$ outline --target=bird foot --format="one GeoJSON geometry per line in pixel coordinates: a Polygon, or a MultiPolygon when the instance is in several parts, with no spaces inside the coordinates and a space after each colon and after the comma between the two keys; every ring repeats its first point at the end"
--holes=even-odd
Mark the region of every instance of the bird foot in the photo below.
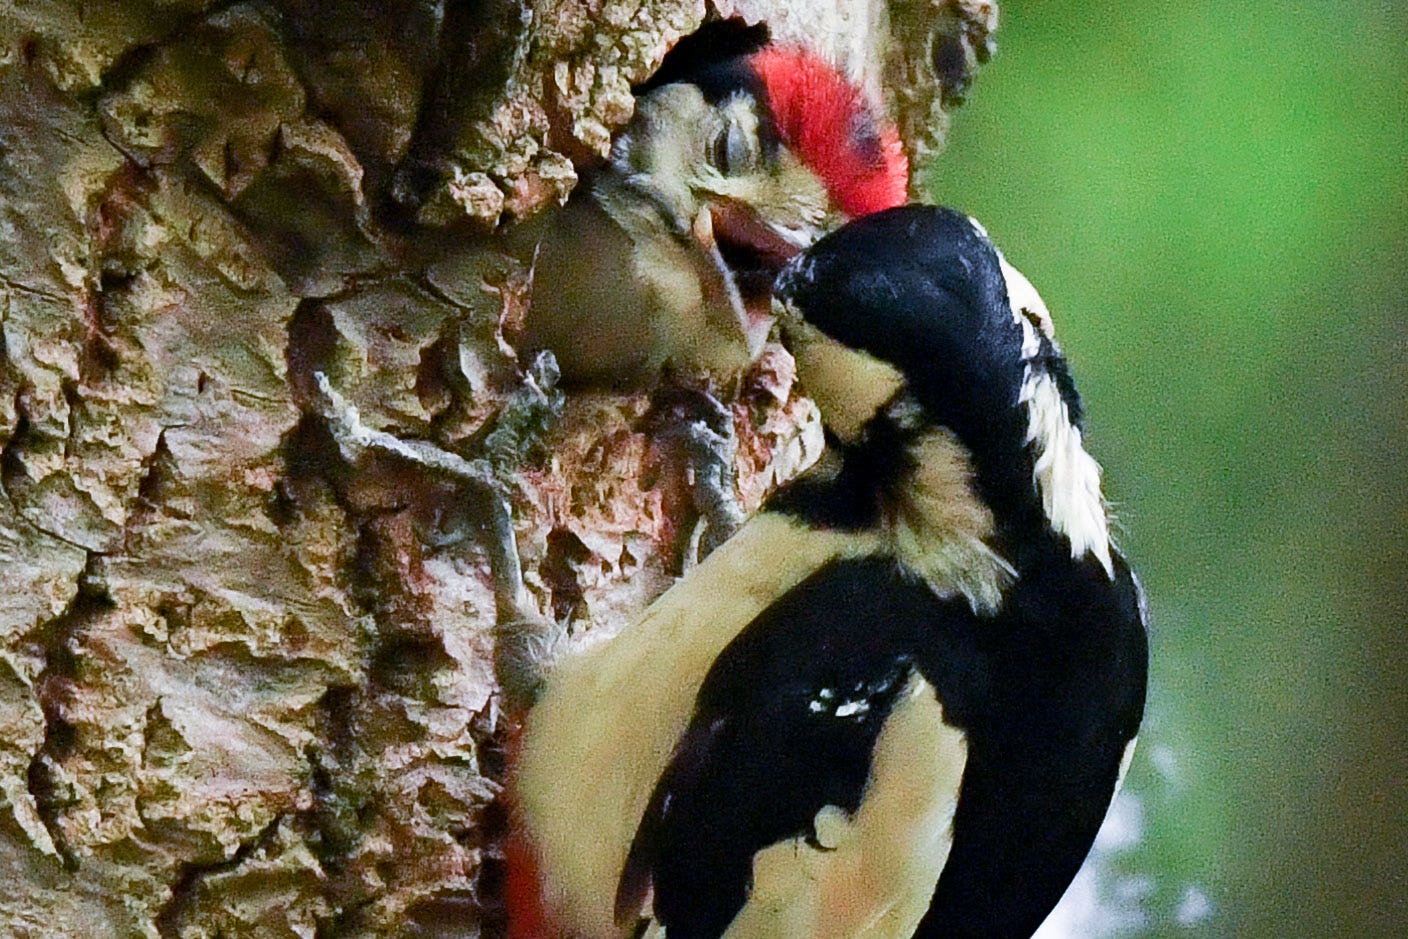
{"type": "Polygon", "coordinates": [[[686,476],[693,506],[699,515],[699,521],[684,552],[681,566],[686,572],[725,541],[743,524],[747,516],[740,502],[737,489],[737,443],[732,411],[709,392],[696,389],[675,389],[659,418],[660,433],[678,443],[686,460],[686,476]]]}
{"type": "MultiPolygon", "coordinates": [[[[509,707],[526,709],[536,697],[547,671],[565,637],[565,627],[537,612],[525,588],[507,486],[508,468],[517,463],[560,408],[561,394],[555,387],[557,369],[550,353],[544,353],[530,365],[522,388],[506,403],[485,445],[486,457],[470,460],[428,441],[405,439],[364,425],[357,408],[340,395],[323,372],[315,372],[314,410],[326,422],[344,460],[354,465],[370,454],[388,456],[417,465],[431,475],[451,481],[465,493],[464,512],[453,512],[455,532],[439,531],[428,537],[434,544],[450,544],[469,535],[477,538],[487,554],[495,601],[495,670],[509,707]]],[[[448,526],[445,518],[439,519],[442,530],[448,526]]]]}

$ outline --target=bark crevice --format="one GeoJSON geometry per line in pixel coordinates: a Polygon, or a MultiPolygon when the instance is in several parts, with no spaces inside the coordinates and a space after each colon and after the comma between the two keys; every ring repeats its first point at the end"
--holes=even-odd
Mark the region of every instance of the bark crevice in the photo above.
{"type": "Polygon", "coordinates": [[[98,556],[89,551],[87,563],[75,582],[71,602],[59,615],[34,627],[31,639],[42,655],[42,665],[35,679],[35,690],[44,718],[42,742],[31,758],[26,774],[26,786],[45,830],[66,871],[73,874],[81,867],[81,858],[69,843],[64,827],[62,813],[73,802],[61,763],[80,745],[77,729],[65,712],[66,701],[73,684],[79,680],[80,663],[74,651],[74,644],[86,626],[113,606],[100,572],[98,556]]]}

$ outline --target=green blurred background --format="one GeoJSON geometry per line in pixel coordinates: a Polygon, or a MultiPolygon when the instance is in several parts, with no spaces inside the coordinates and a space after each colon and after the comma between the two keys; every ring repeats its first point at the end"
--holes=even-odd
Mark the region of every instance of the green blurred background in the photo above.
{"type": "Polygon", "coordinates": [[[982,73],[930,180],[938,200],[974,214],[1047,299],[1089,406],[1092,440],[1154,610],[1152,705],[1121,828],[1101,852],[1097,916],[1079,912],[1068,934],[1081,936],[1408,937],[1408,640],[1405,432],[1408,428],[1408,303],[1408,15],[1394,3],[1107,0],[1058,3],[1004,2],[998,55],[982,73]]]}

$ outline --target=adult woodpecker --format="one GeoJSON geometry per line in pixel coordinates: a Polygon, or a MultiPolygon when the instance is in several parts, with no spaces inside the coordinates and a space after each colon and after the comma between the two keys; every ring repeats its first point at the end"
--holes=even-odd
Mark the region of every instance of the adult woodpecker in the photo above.
{"type": "Polygon", "coordinates": [[[848,218],[904,203],[909,170],[894,127],[874,112],[862,91],[830,64],[804,49],[767,44],[750,49],[766,32],[737,32],[727,33],[739,55],[709,56],[709,37],[683,42],[637,98],[635,116],[613,145],[609,162],[585,178],[562,211],[546,214],[520,234],[534,244],[533,297],[519,345],[554,351],[565,383],[638,387],[651,384],[665,368],[682,377],[728,383],[754,361],[771,328],[770,291],[775,274],[790,257],[848,218]]]}
{"type": "Polygon", "coordinates": [[[670,939],[849,937],[1027,937],[1035,931],[1075,876],[1122,777],[1142,715],[1148,655],[1140,588],[1111,539],[1098,466],[1083,447],[1081,405],[1040,298],[972,220],[948,209],[910,205],[854,221],[799,256],[778,280],[785,336],[797,358],[800,378],[821,409],[832,445],[818,464],[774,495],[754,518],[615,639],[557,663],[530,712],[511,781],[518,828],[510,887],[532,936],[622,937],[659,924],[670,939]]]}

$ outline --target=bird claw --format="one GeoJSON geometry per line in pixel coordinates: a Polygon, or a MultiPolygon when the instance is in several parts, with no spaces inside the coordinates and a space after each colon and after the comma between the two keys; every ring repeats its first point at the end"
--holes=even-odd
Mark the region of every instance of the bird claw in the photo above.
{"type": "Polygon", "coordinates": [[[662,423],[662,432],[680,445],[686,461],[686,477],[693,505],[700,518],[682,558],[682,569],[689,570],[730,537],[746,521],[746,514],[738,498],[736,465],[738,442],[734,429],[733,412],[709,392],[692,390],[682,393],[669,409],[662,423]]]}
{"type": "MultiPolygon", "coordinates": [[[[550,353],[541,354],[528,366],[523,387],[505,404],[497,427],[486,444],[487,458],[468,459],[428,441],[406,439],[364,425],[357,408],[340,395],[323,372],[314,372],[313,411],[324,420],[344,460],[354,465],[369,453],[387,455],[419,466],[430,474],[456,483],[473,503],[465,515],[463,529],[475,533],[488,558],[495,602],[495,669],[505,696],[513,707],[531,703],[565,634],[562,626],[540,615],[531,603],[525,586],[507,487],[503,479],[505,468],[520,458],[534,436],[560,409],[562,393],[556,389],[557,365],[550,353]]],[[[464,539],[461,531],[432,532],[430,542],[446,545],[464,539]]]]}

